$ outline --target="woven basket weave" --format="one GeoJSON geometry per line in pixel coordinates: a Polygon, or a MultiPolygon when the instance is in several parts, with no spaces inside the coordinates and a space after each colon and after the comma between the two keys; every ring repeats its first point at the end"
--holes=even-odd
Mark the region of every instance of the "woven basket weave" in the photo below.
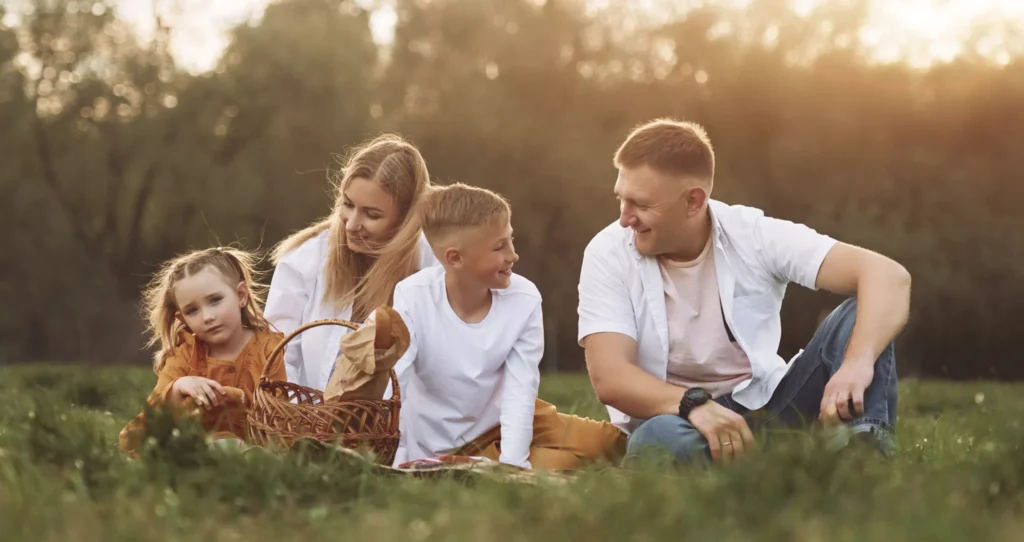
{"type": "Polygon", "coordinates": [[[388,400],[340,400],[336,398],[325,402],[321,391],[285,381],[273,381],[268,378],[276,363],[283,363],[283,349],[294,337],[310,328],[327,325],[337,325],[356,330],[358,325],[342,320],[317,320],[298,327],[283,340],[270,355],[253,395],[253,405],[247,414],[249,439],[254,444],[261,446],[281,446],[289,449],[298,439],[311,438],[324,443],[337,444],[349,449],[374,451],[377,463],[389,465],[393,462],[399,443],[400,390],[395,370],[389,370],[394,395],[388,400]]]}

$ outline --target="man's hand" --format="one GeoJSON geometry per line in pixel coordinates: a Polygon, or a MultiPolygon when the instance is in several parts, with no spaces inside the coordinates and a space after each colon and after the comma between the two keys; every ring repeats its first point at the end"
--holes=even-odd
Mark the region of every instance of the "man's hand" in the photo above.
{"type": "Polygon", "coordinates": [[[713,460],[717,462],[723,460],[727,462],[740,455],[754,444],[754,437],[743,417],[713,401],[695,408],[690,412],[689,421],[705,438],[708,442],[713,460]]]}
{"type": "Polygon", "coordinates": [[[834,374],[825,387],[820,408],[819,419],[828,424],[836,424],[842,421],[848,421],[864,413],[864,392],[873,379],[874,369],[873,362],[849,359],[843,362],[838,371],[834,374]],[[851,401],[853,408],[852,413],[850,407],[851,401]]]}

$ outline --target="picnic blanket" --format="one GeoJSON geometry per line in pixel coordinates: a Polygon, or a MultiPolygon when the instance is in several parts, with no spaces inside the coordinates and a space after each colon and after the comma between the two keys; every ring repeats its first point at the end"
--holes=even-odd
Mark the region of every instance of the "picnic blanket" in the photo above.
{"type": "MultiPolygon", "coordinates": [[[[434,458],[416,460],[394,466],[382,465],[374,461],[372,457],[339,445],[331,445],[312,439],[299,439],[293,448],[302,450],[323,458],[331,456],[349,461],[385,475],[421,478],[451,478],[461,482],[470,482],[481,479],[532,484],[547,483],[565,483],[573,479],[569,473],[547,470],[534,470],[501,463],[484,457],[451,455],[446,455],[434,458]]],[[[272,453],[265,449],[247,444],[241,441],[213,441],[214,444],[235,448],[244,453],[272,453]]]]}

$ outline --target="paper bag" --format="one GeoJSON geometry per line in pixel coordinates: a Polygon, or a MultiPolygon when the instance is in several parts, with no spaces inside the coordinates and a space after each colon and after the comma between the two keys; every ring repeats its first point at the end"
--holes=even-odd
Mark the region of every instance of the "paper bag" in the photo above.
{"type": "Polygon", "coordinates": [[[401,357],[408,350],[410,343],[410,335],[408,329],[396,311],[389,306],[380,306],[358,329],[344,335],[340,342],[340,351],[324,394],[325,401],[346,401],[356,399],[381,400],[390,380],[390,371],[401,357]]]}

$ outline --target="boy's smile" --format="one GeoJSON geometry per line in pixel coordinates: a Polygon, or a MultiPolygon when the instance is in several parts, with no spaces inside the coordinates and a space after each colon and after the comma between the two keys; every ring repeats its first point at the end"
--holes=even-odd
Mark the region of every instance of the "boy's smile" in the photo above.
{"type": "Polygon", "coordinates": [[[504,289],[510,286],[513,266],[519,259],[514,247],[513,230],[508,218],[475,228],[466,234],[461,246],[461,265],[456,269],[461,279],[466,279],[489,289],[504,289]]]}

